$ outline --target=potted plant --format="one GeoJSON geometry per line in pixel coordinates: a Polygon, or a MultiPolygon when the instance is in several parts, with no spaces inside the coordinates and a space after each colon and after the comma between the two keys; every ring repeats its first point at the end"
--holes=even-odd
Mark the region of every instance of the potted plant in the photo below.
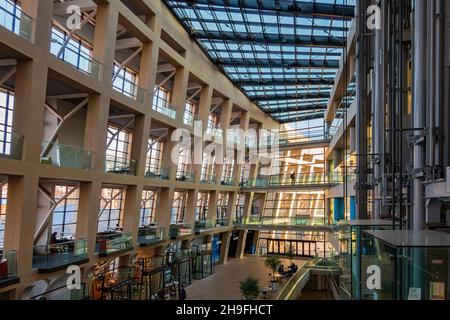
{"type": "Polygon", "coordinates": [[[240,290],[245,300],[252,300],[256,299],[259,295],[260,291],[259,282],[256,278],[250,277],[248,278],[242,282],[240,282],[240,290]]]}
{"type": "Polygon", "coordinates": [[[276,279],[275,275],[279,268],[281,264],[281,260],[279,258],[275,257],[269,257],[271,256],[267,257],[264,263],[266,267],[270,269],[272,272],[273,281],[276,281],[276,279]]]}
{"type": "Polygon", "coordinates": [[[292,265],[293,260],[295,256],[295,255],[294,251],[292,247],[289,247],[285,252],[286,255],[289,260],[291,265],[292,265]]]}

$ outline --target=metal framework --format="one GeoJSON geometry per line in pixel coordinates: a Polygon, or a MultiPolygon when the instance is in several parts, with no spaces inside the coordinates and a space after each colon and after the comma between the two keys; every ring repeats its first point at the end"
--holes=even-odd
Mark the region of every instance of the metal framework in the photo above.
{"type": "Polygon", "coordinates": [[[339,66],[339,60],[345,46],[349,23],[354,16],[354,0],[311,0],[307,1],[277,0],[260,1],[256,0],[194,0],[188,1],[164,0],[168,6],[211,59],[239,88],[262,109],[280,122],[297,121],[322,118],[325,110],[316,106],[326,103],[334,83],[334,78],[339,66]],[[285,104],[286,100],[292,100],[290,105],[285,104]],[[310,104],[312,109],[307,110],[310,104]]]}

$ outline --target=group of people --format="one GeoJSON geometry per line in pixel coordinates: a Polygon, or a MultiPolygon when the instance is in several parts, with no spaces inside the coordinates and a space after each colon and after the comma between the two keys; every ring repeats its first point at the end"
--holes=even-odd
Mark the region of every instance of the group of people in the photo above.
{"type": "Polygon", "coordinates": [[[298,271],[298,266],[294,263],[292,262],[290,266],[287,268],[285,268],[285,266],[281,264],[278,269],[278,273],[282,276],[290,277],[298,271]]]}

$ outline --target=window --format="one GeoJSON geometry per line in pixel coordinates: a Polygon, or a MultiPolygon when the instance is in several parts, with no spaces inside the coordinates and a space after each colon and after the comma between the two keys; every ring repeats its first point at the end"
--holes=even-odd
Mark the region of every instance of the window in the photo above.
{"type": "Polygon", "coordinates": [[[181,179],[187,175],[189,173],[191,166],[192,161],[191,160],[191,149],[189,148],[180,147],[180,151],[177,169],[177,179],[181,179]]]}
{"type": "Polygon", "coordinates": [[[108,163],[108,167],[112,166],[113,168],[120,167],[124,167],[128,166],[129,162],[129,156],[131,149],[132,138],[132,134],[124,130],[121,131],[117,128],[112,126],[108,126],[107,140],[108,142],[106,153],[106,158],[108,163]]]}
{"type": "Polygon", "coordinates": [[[242,167],[241,171],[240,184],[243,185],[248,182],[248,181],[250,177],[250,164],[247,160],[244,165],[242,167]]]}
{"type": "Polygon", "coordinates": [[[227,211],[229,195],[228,193],[219,193],[217,204],[217,209],[216,216],[218,220],[227,216],[227,211]]]}
{"type": "Polygon", "coordinates": [[[229,183],[233,176],[234,164],[234,158],[230,159],[225,159],[223,166],[222,175],[222,181],[226,182],[224,183],[229,183]]]}
{"type": "Polygon", "coordinates": [[[171,224],[183,223],[185,214],[185,210],[187,203],[187,197],[188,193],[184,191],[184,192],[175,191],[174,193],[174,197],[171,215],[171,224]]]}
{"type": "Polygon", "coordinates": [[[54,25],[52,28],[51,43],[50,51],[53,55],[62,60],[70,64],[80,70],[88,74],[92,74],[92,61],[93,63],[92,54],[92,48],[85,42],[80,39],[75,37],[74,35],[70,35],[65,32],[54,25]]]}
{"type": "Polygon", "coordinates": [[[169,91],[162,87],[159,87],[156,91],[154,96],[153,103],[153,110],[155,110],[159,112],[162,112],[168,106],[170,99],[170,95],[169,91]]]}
{"type": "Polygon", "coordinates": [[[136,73],[129,68],[125,67],[121,67],[115,63],[114,63],[113,86],[114,89],[120,92],[126,96],[133,98],[136,98],[137,92],[136,86],[137,82],[137,77],[136,73]]]}
{"type": "Polygon", "coordinates": [[[12,92],[0,89],[0,154],[4,154],[7,155],[11,154],[12,148],[12,127],[14,103],[14,95],[12,92]]]}
{"type": "Polygon", "coordinates": [[[148,141],[148,147],[146,163],[146,172],[149,173],[159,174],[159,172],[161,169],[163,150],[163,143],[159,141],[156,139],[150,138],[148,141]]]}
{"type": "Polygon", "coordinates": [[[185,107],[184,120],[184,124],[191,126],[193,125],[194,120],[195,108],[195,104],[191,102],[187,102],[185,107]]]}
{"type": "Polygon", "coordinates": [[[0,249],[3,249],[4,245],[4,236],[6,219],[7,201],[8,185],[6,184],[0,184],[0,236],[0,249]]]}
{"type": "Polygon", "coordinates": [[[217,116],[213,114],[210,114],[208,120],[207,132],[211,132],[218,127],[219,120],[217,116]]]}
{"type": "Polygon", "coordinates": [[[305,192],[283,193],[269,193],[268,192],[264,210],[264,216],[268,217],[285,218],[294,217],[310,219],[308,218],[323,218],[325,215],[325,195],[324,191],[303,191],[305,192]]]}
{"type": "Polygon", "coordinates": [[[209,180],[214,171],[215,156],[209,153],[203,155],[202,169],[201,174],[201,180],[205,181],[209,180]]]}
{"type": "Polygon", "coordinates": [[[150,190],[144,190],[142,194],[142,202],[140,214],[140,226],[142,227],[147,226],[153,223],[155,218],[156,208],[158,200],[158,194],[156,191],[150,190]]]}
{"type": "Polygon", "coordinates": [[[0,25],[13,32],[20,35],[21,27],[21,20],[22,12],[20,7],[17,1],[11,0],[0,0],[0,25]]]}
{"type": "Polygon", "coordinates": [[[195,221],[204,220],[206,220],[209,203],[209,192],[199,192],[197,202],[195,214],[195,221]]]}
{"type": "Polygon", "coordinates": [[[125,196],[125,189],[117,188],[102,188],[101,199],[100,213],[99,214],[97,231],[102,232],[116,230],[122,226],[122,219],[124,206],[125,196]]]}
{"type": "Polygon", "coordinates": [[[77,187],[69,186],[55,186],[54,194],[54,198],[56,202],[62,201],[58,205],[53,212],[52,232],[57,232],[60,238],[69,238],[74,239],[76,232],[77,215],[79,203],[79,190],[77,187]],[[65,195],[70,194],[67,196],[65,195]]]}
{"type": "Polygon", "coordinates": [[[244,193],[239,193],[237,198],[236,201],[235,220],[240,222],[244,215],[244,211],[245,201],[246,197],[244,193]]]}

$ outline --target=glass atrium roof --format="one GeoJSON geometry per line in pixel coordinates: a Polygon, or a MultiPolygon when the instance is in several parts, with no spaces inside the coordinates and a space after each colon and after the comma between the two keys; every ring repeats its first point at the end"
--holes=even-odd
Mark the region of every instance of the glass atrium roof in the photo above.
{"type": "Polygon", "coordinates": [[[164,0],[187,30],[209,56],[214,63],[252,100],[263,110],[282,123],[322,118],[328,102],[341,56],[345,46],[350,21],[354,16],[354,0],[189,0],[185,1],[164,0]]]}

